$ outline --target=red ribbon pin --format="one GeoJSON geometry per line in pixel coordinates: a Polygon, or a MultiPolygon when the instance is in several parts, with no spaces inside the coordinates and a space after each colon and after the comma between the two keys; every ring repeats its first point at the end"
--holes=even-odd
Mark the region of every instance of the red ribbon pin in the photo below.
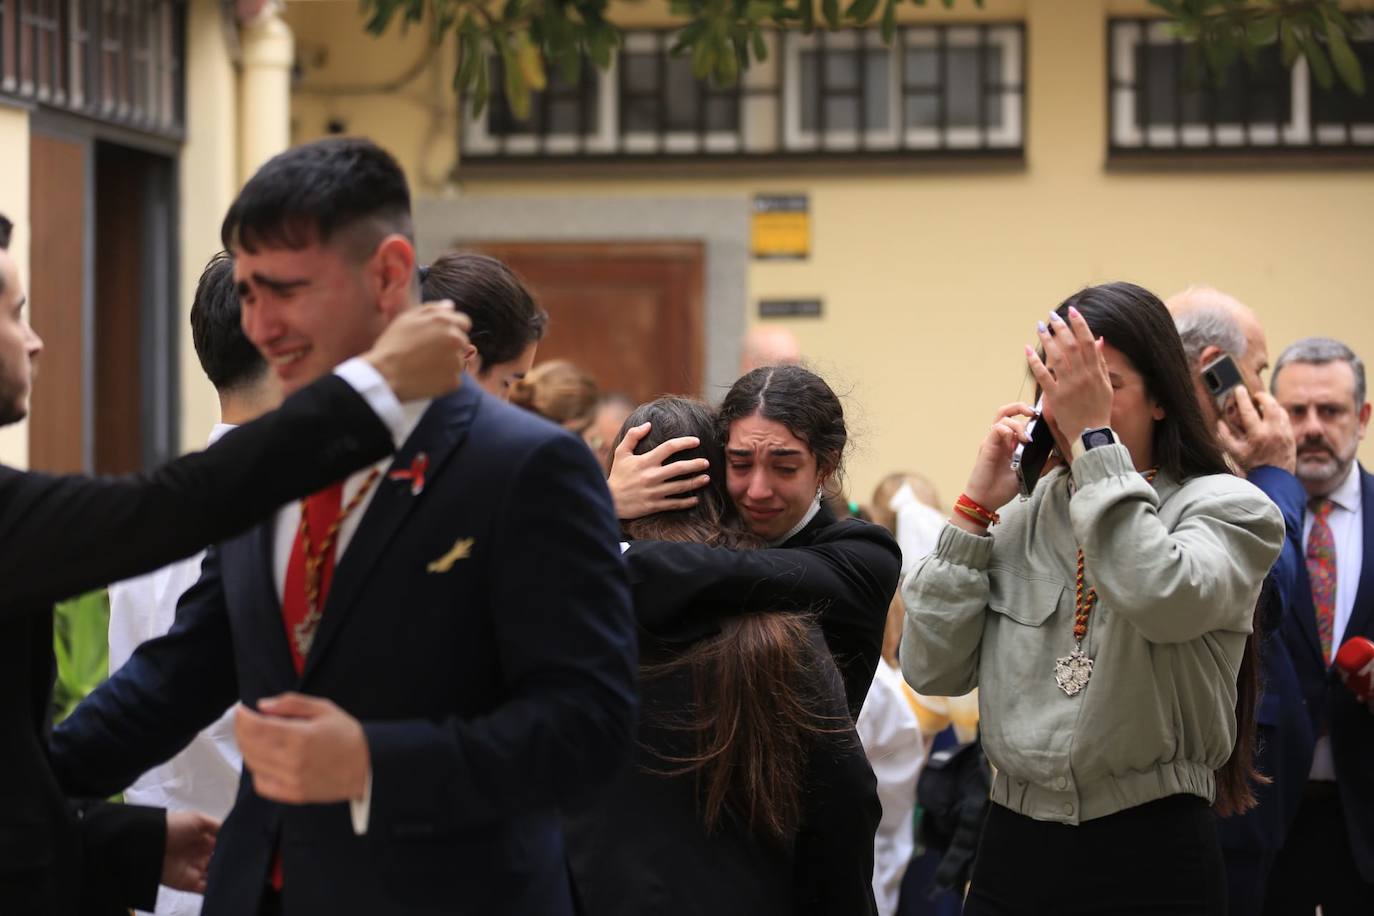
{"type": "Polygon", "coordinates": [[[425,484],[425,476],[428,466],[428,456],[421,451],[413,459],[409,469],[394,470],[388,474],[388,480],[405,481],[410,481],[411,494],[417,496],[422,492],[425,484]]]}

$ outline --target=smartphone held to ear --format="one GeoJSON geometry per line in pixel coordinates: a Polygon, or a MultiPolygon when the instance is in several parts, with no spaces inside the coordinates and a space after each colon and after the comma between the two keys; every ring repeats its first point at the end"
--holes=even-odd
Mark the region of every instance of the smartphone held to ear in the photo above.
{"type": "Polygon", "coordinates": [[[1029,442],[1018,444],[1012,456],[1011,468],[1017,475],[1019,489],[1022,498],[1029,498],[1042,474],[1055,444],[1049,423],[1044,420],[1042,415],[1043,397],[1035,405],[1035,415],[1028,423],[1025,431],[1030,438],[1029,442]]]}
{"type": "Polygon", "coordinates": [[[1224,355],[1202,367],[1201,375],[1205,388],[1217,404],[1221,405],[1230,395],[1233,389],[1244,384],[1241,373],[1230,355],[1224,355]]]}

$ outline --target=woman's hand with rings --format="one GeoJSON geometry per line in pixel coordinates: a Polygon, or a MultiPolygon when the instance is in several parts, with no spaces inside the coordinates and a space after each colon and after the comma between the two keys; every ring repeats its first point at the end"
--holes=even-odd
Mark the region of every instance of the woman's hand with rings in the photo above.
{"type": "MultiPolygon", "coordinates": [[[[1000,408],[980,448],[964,492],[968,497],[991,511],[996,511],[1014,498],[1019,490],[1016,473],[1010,468],[1010,462],[1017,445],[1031,441],[1025,430],[1028,420],[1035,415],[1034,407],[1024,403],[1011,403],[1000,408]]],[[[964,528],[967,520],[957,511],[953,517],[954,522],[964,528]]],[[[986,532],[978,527],[966,527],[971,531],[981,534],[986,532]]]]}
{"type": "Polygon", "coordinates": [[[1075,308],[1070,307],[1067,322],[1056,313],[1051,312],[1049,325],[1043,322],[1038,324],[1038,333],[1046,355],[1043,362],[1033,348],[1026,346],[1026,357],[1031,371],[1042,390],[1059,430],[1066,436],[1077,437],[1083,430],[1108,426],[1111,418],[1113,391],[1103,350],[1105,339],[1095,339],[1086,321],[1075,308]],[[1054,365],[1053,373],[1047,368],[1046,361],[1054,365]]]}

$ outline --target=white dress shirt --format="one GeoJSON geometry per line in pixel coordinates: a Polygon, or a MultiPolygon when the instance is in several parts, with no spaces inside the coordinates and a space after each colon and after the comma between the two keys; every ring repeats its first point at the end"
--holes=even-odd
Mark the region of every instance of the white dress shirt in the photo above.
{"type": "Polygon", "coordinates": [[[873,888],[879,916],[892,916],[896,912],[901,883],[914,851],[914,818],[916,782],[924,760],[924,743],[915,713],[904,696],[901,673],[881,658],[857,722],[856,728],[875,775],[882,814],[874,840],[873,888]]]}
{"type": "MultiPolygon", "coordinates": [[[[1345,478],[1328,497],[1334,504],[1327,518],[1332,535],[1336,561],[1336,584],[1332,644],[1333,655],[1343,642],[1343,636],[1351,617],[1362,571],[1363,539],[1361,477],[1358,464],[1353,463],[1345,478]]],[[[1336,780],[1329,735],[1317,739],[1310,778],[1322,780],[1336,780]]],[[[1303,546],[1305,555],[1313,520],[1309,506],[1304,518],[1303,546]]]]}
{"type": "Polygon", "coordinates": [[[932,553],[949,515],[922,502],[918,499],[909,483],[903,483],[889,501],[888,508],[896,514],[896,539],[902,554],[901,573],[903,579],[919,560],[932,553]]]}
{"type": "MultiPolygon", "coordinates": [[[[178,810],[198,810],[222,821],[234,804],[242,762],[233,733],[233,715],[231,710],[196,736],[182,752],[163,764],[146,771],[123,795],[128,803],[178,810]]],[[[164,635],[172,626],[179,597],[199,579],[204,551],[150,573],[110,586],[109,667],[111,675],[126,662],[140,643],[164,635]]],[[[202,896],[159,886],[155,911],[158,916],[196,916],[201,912],[202,896]]],[[[211,445],[234,426],[220,423],[214,426],[207,443],[211,445]]]]}
{"type": "MultiPolygon", "coordinates": [[[[335,372],[351,384],[363,396],[392,431],[398,450],[416,428],[431,400],[419,400],[399,403],[381,375],[366,361],[355,358],[339,366],[335,372]]],[[[273,569],[276,593],[280,603],[283,599],[287,569],[301,515],[300,501],[284,505],[276,514],[273,551],[273,569]]],[[[339,527],[334,546],[335,564],[337,568],[378,487],[398,485],[381,476],[364,496],[361,502],[339,527]]],[[[367,832],[372,784],[370,770],[366,778],[364,794],[361,799],[350,800],[350,811],[354,832],[361,836],[367,832]]],[[[370,471],[376,469],[383,475],[392,462],[392,457],[387,457],[374,465],[356,472],[345,480],[342,497],[344,507],[357,494],[370,471]]]]}

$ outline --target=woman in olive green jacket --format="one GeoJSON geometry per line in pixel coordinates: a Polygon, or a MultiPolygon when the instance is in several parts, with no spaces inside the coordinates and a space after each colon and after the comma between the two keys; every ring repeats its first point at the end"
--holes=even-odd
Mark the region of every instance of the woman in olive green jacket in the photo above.
{"type": "Polygon", "coordinates": [[[903,673],[917,691],[955,696],[979,686],[984,747],[998,774],[964,913],[1225,914],[1225,878],[1210,803],[1224,813],[1252,805],[1254,669],[1252,623],[1264,576],[1279,553],[1284,532],[1280,512],[1258,489],[1229,472],[1213,432],[1204,424],[1177,332],[1163,304],[1145,289],[1119,282],[1080,291],[1037,327],[1044,356],[1027,347],[1026,358],[1043,394],[1043,414],[1062,460],[1040,479],[1029,499],[1019,501],[1010,459],[1034,410],[1021,403],[1003,408],[981,448],[966,489],[932,553],[914,569],[902,588],[907,611],[902,650],[903,673]]]}

